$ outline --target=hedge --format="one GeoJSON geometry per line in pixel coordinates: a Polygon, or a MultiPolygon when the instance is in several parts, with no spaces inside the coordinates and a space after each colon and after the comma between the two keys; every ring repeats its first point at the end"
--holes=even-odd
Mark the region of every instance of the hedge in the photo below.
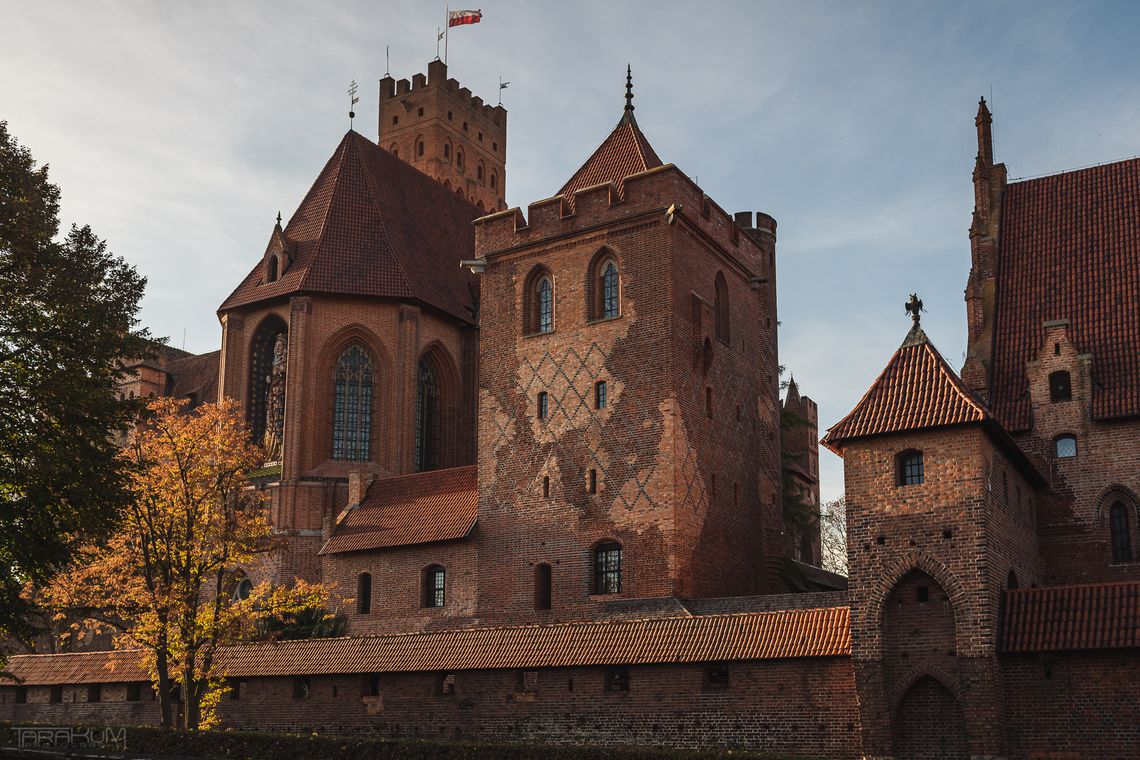
{"type": "MultiPolygon", "coordinates": [[[[301,735],[220,730],[194,732],[167,730],[152,726],[127,727],[127,748],[129,752],[234,760],[295,760],[302,757],[311,760],[529,760],[536,758],[553,760],[812,760],[801,756],[764,754],[740,750],[699,751],[638,747],[601,747],[562,745],[536,745],[344,737],[320,735],[301,735]]],[[[10,742],[9,724],[0,724],[4,731],[5,743],[10,742]]]]}

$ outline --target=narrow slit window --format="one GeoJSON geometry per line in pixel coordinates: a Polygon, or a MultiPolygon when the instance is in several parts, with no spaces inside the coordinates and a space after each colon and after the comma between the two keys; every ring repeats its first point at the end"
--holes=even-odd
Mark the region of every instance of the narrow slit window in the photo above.
{"type": "Polygon", "coordinates": [[[544,563],[539,563],[535,569],[535,593],[534,597],[535,609],[541,611],[550,610],[552,605],[552,570],[551,565],[544,563]]]}
{"type": "Polygon", "coordinates": [[[1131,562],[1132,558],[1128,510],[1122,502],[1115,502],[1111,508],[1110,513],[1110,521],[1113,564],[1119,564],[1131,562]]]}
{"type": "Polygon", "coordinates": [[[607,405],[607,385],[606,381],[597,381],[595,385],[595,405],[596,409],[604,409],[607,405]]]}
{"type": "Polygon", "coordinates": [[[445,569],[441,566],[436,565],[428,568],[424,574],[424,595],[423,606],[429,608],[442,608],[445,604],[445,569]]]}
{"type": "Polygon", "coordinates": [[[544,391],[537,394],[537,415],[539,419],[547,419],[549,410],[548,407],[548,393],[544,391]]]}

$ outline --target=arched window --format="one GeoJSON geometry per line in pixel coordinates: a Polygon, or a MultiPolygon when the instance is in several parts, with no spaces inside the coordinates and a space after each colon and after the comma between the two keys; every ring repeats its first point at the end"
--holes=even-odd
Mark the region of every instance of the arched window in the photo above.
{"type": "Polygon", "coordinates": [[[356,605],[358,614],[369,614],[371,610],[372,584],[372,577],[370,573],[365,572],[358,575],[357,582],[357,592],[356,605]]]}
{"type": "Polygon", "coordinates": [[[594,594],[620,594],[622,578],[622,545],[613,541],[600,543],[594,549],[594,594]]]}
{"type": "Polygon", "coordinates": [[[440,378],[438,370],[431,358],[426,355],[419,360],[418,372],[415,443],[415,470],[421,472],[437,468],[442,465],[442,447],[440,378]]]}
{"type": "Polygon", "coordinates": [[[1006,588],[1008,590],[1014,590],[1019,588],[1019,582],[1015,571],[1012,569],[1008,572],[1006,588]]]}
{"type": "Polygon", "coordinates": [[[237,578],[233,587],[232,598],[233,602],[238,602],[243,601],[249,598],[253,589],[253,582],[243,574],[237,578]]]}
{"type": "Polygon", "coordinates": [[[715,281],[715,302],[714,306],[715,320],[715,333],[718,340],[727,345],[730,340],[730,309],[727,282],[722,272],[718,272],[715,281]]]}
{"type": "Polygon", "coordinates": [[[1055,440],[1055,454],[1057,458],[1073,458],[1077,456],[1077,442],[1076,437],[1070,434],[1064,434],[1059,436],[1055,440]]]}
{"type": "Polygon", "coordinates": [[[602,318],[617,317],[619,310],[619,285],[617,265],[611,260],[606,262],[601,275],[602,318]]]}
{"type": "Polygon", "coordinates": [[[424,141],[422,137],[417,137],[416,141],[415,154],[416,158],[418,159],[424,156],[425,149],[425,145],[424,141]]]}
{"type": "Polygon", "coordinates": [[[423,576],[423,606],[429,608],[442,608],[445,604],[445,589],[446,573],[445,568],[439,565],[432,565],[425,569],[423,576]]]}
{"type": "Polygon", "coordinates": [[[535,568],[535,588],[534,601],[536,610],[550,610],[552,605],[552,570],[551,565],[544,563],[540,563],[535,568]]]}
{"type": "Polygon", "coordinates": [[[901,452],[896,459],[897,475],[897,485],[904,486],[920,484],[924,483],[924,462],[922,452],[915,450],[901,452]]]}
{"type": "Polygon", "coordinates": [[[1071,382],[1071,377],[1069,371],[1055,371],[1049,375],[1049,379],[1050,399],[1051,403],[1070,401],[1072,397],[1071,382]]]}
{"type": "Polygon", "coordinates": [[[485,177],[485,170],[484,165],[482,161],[480,161],[477,166],[477,178],[479,181],[483,181],[485,177]]]}
{"type": "Polygon", "coordinates": [[[459,146],[456,150],[456,163],[457,167],[460,171],[464,171],[464,150],[459,146]]]}
{"type": "Polygon", "coordinates": [[[353,345],[343,352],[337,362],[334,374],[333,460],[366,461],[370,459],[372,398],[373,388],[373,364],[360,345],[353,345]]]}
{"type": "Polygon", "coordinates": [[[492,189],[497,188],[497,173],[492,169],[490,176],[490,185],[492,189]]]}
{"type": "Polygon", "coordinates": [[[246,408],[247,416],[247,425],[253,441],[259,445],[265,437],[267,403],[272,385],[275,354],[279,335],[283,338],[282,346],[287,346],[287,337],[288,329],[284,321],[273,315],[261,323],[254,334],[250,347],[248,392],[246,408]]]}
{"type": "Polygon", "coordinates": [[[538,283],[536,304],[537,308],[537,322],[538,332],[544,333],[553,331],[553,286],[549,277],[542,277],[538,283]]]}
{"type": "Polygon", "coordinates": [[[1130,517],[1128,509],[1124,503],[1117,501],[1110,507],[1110,524],[1113,564],[1127,563],[1132,561],[1132,553],[1130,535],[1130,517]]]}
{"type": "Polygon", "coordinates": [[[393,156],[398,157],[399,153],[397,143],[390,144],[389,152],[393,154],[393,156]]]}
{"type": "Polygon", "coordinates": [[[443,146],[443,154],[444,158],[450,159],[451,155],[451,147],[450,143],[445,142],[443,146]]]}

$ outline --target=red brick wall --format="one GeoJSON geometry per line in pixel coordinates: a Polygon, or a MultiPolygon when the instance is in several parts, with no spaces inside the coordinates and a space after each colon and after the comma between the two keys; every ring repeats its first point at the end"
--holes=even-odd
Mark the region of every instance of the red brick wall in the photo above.
{"type": "Polygon", "coordinates": [[[505,209],[506,110],[501,106],[489,106],[454,79],[447,79],[447,66],[437,59],[429,63],[427,76],[418,73],[410,80],[380,79],[378,144],[489,212],[505,209]],[[416,149],[417,139],[425,144],[422,156],[416,149]]]}
{"type": "Polygon", "coordinates": [[[1087,758],[1134,758],[1140,747],[1140,658],[1133,649],[1113,652],[1072,652],[1051,654],[1006,656],[1002,662],[1006,704],[1005,717],[1011,757],[1045,760],[1083,760],[1087,758]]]}
{"type": "Polygon", "coordinates": [[[530,206],[528,226],[516,229],[516,212],[507,212],[477,224],[477,253],[489,261],[482,282],[480,448],[480,614],[486,619],[520,621],[592,614],[598,600],[590,600],[591,550],[599,541],[613,539],[623,543],[623,596],[719,596],[768,590],[761,574],[766,544],[779,546],[778,499],[779,476],[774,296],[770,288],[750,289],[746,276],[752,270],[771,275],[771,257],[715,206],[705,218],[700,193],[678,171],[667,168],[626,182],[624,201],[614,203],[606,186],[578,193],[574,215],[557,199],[530,206]],[[621,274],[621,316],[591,323],[586,307],[589,263],[604,249],[617,258],[621,274]],[[535,267],[545,267],[553,276],[555,295],[554,331],[540,335],[524,335],[523,292],[535,267]],[[712,305],[716,272],[726,274],[732,313],[731,343],[718,342],[706,317],[694,321],[695,295],[712,305]],[[533,608],[534,565],[544,562],[553,567],[554,612],[536,614],[533,608]],[[681,199],[692,212],[673,226],[665,220],[665,207],[681,199]],[[594,409],[594,383],[607,381],[607,408],[594,409]],[[539,391],[548,393],[550,418],[540,421],[535,410],[539,391]],[[597,494],[588,493],[589,470],[597,472],[597,494]],[[711,419],[706,413],[706,387],[713,395],[711,419]],[[707,362],[701,348],[706,335],[712,345],[707,362]],[[550,479],[550,496],[543,497],[543,478],[550,479]]]}
{"type": "Polygon", "coordinates": [[[341,608],[345,618],[349,635],[359,635],[429,630],[436,627],[461,625],[475,614],[476,572],[476,547],[468,540],[378,551],[327,555],[322,558],[323,576],[326,583],[335,583],[341,596],[355,598],[357,591],[357,577],[364,571],[372,574],[372,605],[370,614],[358,614],[356,601],[343,603],[341,608]],[[422,604],[422,571],[434,563],[445,567],[445,606],[441,608],[425,608],[422,604]]]}
{"type": "Polygon", "coordinates": [[[16,688],[6,682],[0,689],[0,719],[19,724],[32,723],[63,726],[85,724],[113,724],[124,725],[155,724],[160,722],[159,705],[149,684],[141,684],[139,701],[127,701],[127,684],[104,684],[101,689],[100,702],[88,703],[88,686],[63,686],[61,703],[50,703],[51,686],[27,686],[26,704],[15,704],[16,688]]]}

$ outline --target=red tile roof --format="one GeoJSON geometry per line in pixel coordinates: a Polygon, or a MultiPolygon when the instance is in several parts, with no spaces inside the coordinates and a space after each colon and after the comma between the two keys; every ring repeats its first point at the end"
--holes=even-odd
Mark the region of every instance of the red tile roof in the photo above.
{"type": "Polygon", "coordinates": [[[622,119],[611,133],[556,194],[564,196],[568,204],[573,208],[575,191],[600,184],[614,182],[621,190],[625,177],[664,165],[630,114],[622,119]]]}
{"type": "Polygon", "coordinates": [[[1140,415],[1140,271],[1140,158],[1007,185],[1001,219],[993,360],[989,396],[996,415],[1011,430],[1026,430],[1032,425],[1024,363],[1035,359],[1043,344],[1043,322],[1054,320],[1070,320],[1070,337],[1080,352],[1091,354],[1093,382],[1092,415],[1099,419],[1140,415]]]}
{"type": "Polygon", "coordinates": [[[151,680],[143,663],[142,653],[138,649],[44,655],[19,655],[10,657],[6,671],[21,679],[25,685],[36,685],[143,682],[151,680]]]}
{"type": "Polygon", "coordinates": [[[828,430],[821,443],[838,454],[842,441],[883,434],[954,425],[982,422],[990,418],[988,412],[950,367],[920,328],[916,326],[891,358],[886,367],[849,414],[828,430]]]}
{"type": "Polygon", "coordinates": [[[217,396],[220,350],[208,353],[180,358],[168,362],[167,369],[173,380],[170,395],[178,398],[193,397],[195,403],[216,403],[217,396]]]}
{"type": "Polygon", "coordinates": [[[472,532],[478,513],[477,471],[474,465],[381,479],[372,483],[359,506],[351,510],[338,526],[320,553],[330,554],[404,546],[464,538],[472,532]]]}
{"type": "MultiPolygon", "coordinates": [[[[261,677],[334,674],[563,667],[591,665],[677,663],[841,656],[850,655],[849,609],[845,607],[723,615],[691,616],[649,620],[593,622],[502,628],[475,628],[436,632],[248,644],[225,648],[219,654],[219,664],[228,677],[261,677]]],[[[8,664],[12,673],[34,684],[93,682],[107,673],[99,658],[130,656],[130,652],[83,655],[88,672],[69,671],[55,664],[60,655],[16,656],[8,664]]],[[[105,682],[122,680],[117,674],[105,682]]]]}
{"type": "Polygon", "coordinates": [[[1140,581],[1010,590],[1005,593],[1005,607],[1001,636],[1002,650],[1007,653],[1140,647],[1140,581]]]}
{"type": "Polygon", "coordinates": [[[296,257],[276,282],[264,283],[261,260],[218,310],[222,311],[300,292],[313,292],[415,299],[472,322],[479,281],[459,266],[459,260],[474,258],[473,220],[485,213],[429,177],[351,130],[346,134],[284,230],[284,236],[296,257]]]}

